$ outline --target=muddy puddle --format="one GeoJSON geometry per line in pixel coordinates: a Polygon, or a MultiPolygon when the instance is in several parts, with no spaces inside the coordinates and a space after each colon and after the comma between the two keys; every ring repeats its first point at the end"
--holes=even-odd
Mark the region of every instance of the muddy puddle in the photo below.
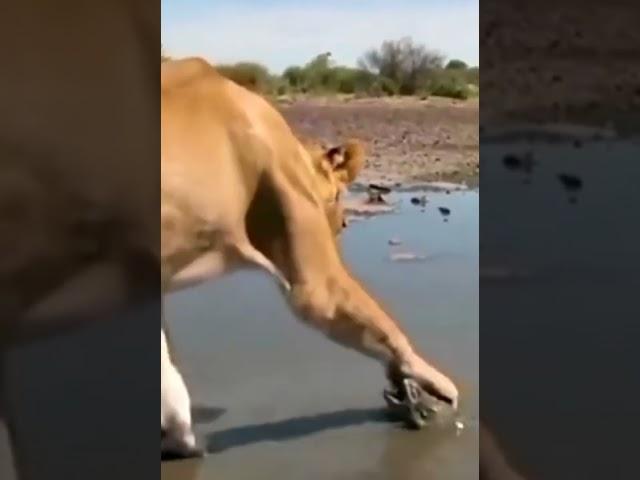
{"type": "Polygon", "coordinates": [[[482,253],[480,270],[482,307],[482,412],[515,463],[528,478],[562,479],[571,478],[630,478],[624,474],[635,471],[637,463],[633,448],[640,423],[636,414],[640,384],[640,376],[628,372],[638,364],[638,284],[640,232],[637,215],[639,166],[640,153],[637,139],[626,141],[611,139],[601,133],[578,128],[571,131],[552,129],[542,132],[531,129],[483,145],[482,253]],[[610,402],[608,395],[594,394],[594,378],[607,378],[608,392],[620,387],[622,394],[610,402]]]}
{"type": "Polygon", "coordinates": [[[465,427],[461,432],[452,425],[439,425],[419,432],[406,430],[386,419],[382,394],[386,382],[380,365],[335,345],[294,320],[273,282],[260,272],[240,272],[222,280],[171,296],[166,309],[181,368],[193,395],[196,433],[209,454],[201,461],[164,462],[161,477],[166,480],[229,478],[333,479],[469,479],[478,477],[478,220],[479,192],[435,190],[392,193],[385,197],[395,206],[392,214],[359,217],[346,230],[341,241],[345,257],[352,270],[398,319],[425,355],[454,378],[460,388],[462,401],[460,415],[465,427]],[[393,260],[394,253],[415,254],[419,259],[393,260]],[[413,205],[412,198],[425,194],[426,205],[413,205]],[[446,207],[450,213],[444,216],[438,207],[446,207]]]}

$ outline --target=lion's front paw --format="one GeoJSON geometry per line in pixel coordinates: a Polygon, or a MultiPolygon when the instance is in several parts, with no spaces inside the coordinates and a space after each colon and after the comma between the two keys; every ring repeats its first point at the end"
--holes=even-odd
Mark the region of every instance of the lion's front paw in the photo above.
{"type": "Polygon", "coordinates": [[[408,422],[411,427],[419,429],[427,425],[432,417],[440,411],[441,407],[437,400],[426,393],[416,381],[410,378],[405,378],[400,385],[393,389],[384,391],[384,397],[388,405],[395,414],[400,415],[408,422]]]}

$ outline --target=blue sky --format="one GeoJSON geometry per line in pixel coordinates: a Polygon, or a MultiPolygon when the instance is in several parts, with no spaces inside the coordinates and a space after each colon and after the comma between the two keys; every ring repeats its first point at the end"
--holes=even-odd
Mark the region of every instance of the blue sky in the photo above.
{"type": "Polygon", "coordinates": [[[315,0],[162,0],[162,42],[168,54],[177,56],[198,55],[217,63],[244,61],[259,61],[278,73],[291,64],[303,64],[319,53],[329,51],[337,63],[353,66],[364,51],[380,44],[385,40],[409,36],[451,58],[459,58],[474,66],[479,62],[478,29],[478,0],[315,0]]]}

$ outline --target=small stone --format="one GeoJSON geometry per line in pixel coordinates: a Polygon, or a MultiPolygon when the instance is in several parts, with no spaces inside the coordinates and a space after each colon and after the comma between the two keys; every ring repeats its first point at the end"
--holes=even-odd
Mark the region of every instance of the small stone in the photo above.
{"type": "Polygon", "coordinates": [[[394,246],[402,245],[402,240],[397,237],[392,237],[388,242],[389,245],[394,246]]]}
{"type": "Polygon", "coordinates": [[[386,204],[385,200],[379,192],[369,190],[368,195],[367,203],[372,204],[386,204]]]}
{"type": "Polygon", "coordinates": [[[425,255],[409,252],[395,252],[390,254],[390,259],[395,262],[418,262],[427,260],[427,257],[425,255]]]}
{"type": "Polygon", "coordinates": [[[419,197],[412,197],[410,202],[414,205],[418,206],[422,206],[424,207],[427,203],[428,201],[426,195],[423,195],[419,197]]]}
{"type": "Polygon", "coordinates": [[[368,186],[369,190],[377,191],[381,194],[387,194],[391,193],[391,189],[389,187],[379,184],[370,183],[368,186]]]}
{"type": "Polygon", "coordinates": [[[516,170],[522,168],[522,159],[514,154],[508,154],[503,157],[503,165],[507,168],[512,170],[516,170]]]}
{"type": "Polygon", "coordinates": [[[576,175],[570,174],[562,173],[558,175],[558,178],[564,187],[568,191],[576,191],[581,189],[583,185],[582,179],[576,175]]]}

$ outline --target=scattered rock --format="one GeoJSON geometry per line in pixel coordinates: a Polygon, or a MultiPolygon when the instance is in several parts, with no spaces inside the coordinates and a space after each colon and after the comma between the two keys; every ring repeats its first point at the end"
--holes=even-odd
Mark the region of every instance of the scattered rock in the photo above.
{"type": "Polygon", "coordinates": [[[391,192],[391,189],[377,184],[368,184],[368,193],[369,197],[368,198],[367,203],[372,204],[387,204],[387,201],[382,196],[391,192]]]}
{"type": "Polygon", "coordinates": [[[386,201],[379,192],[369,190],[368,193],[369,197],[368,195],[367,203],[370,204],[384,204],[388,203],[386,201]]]}
{"type": "Polygon", "coordinates": [[[426,197],[426,195],[423,195],[419,197],[413,197],[411,198],[411,202],[413,205],[420,206],[425,206],[428,201],[426,197]]]}
{"type": "Polygon", "coordinates": [[[513,154],[508,154],[503,157],[503,165],[507,168],[513,170],[517,170],[521,168],[522,166],[522,159],[519,157],[513,154]]]}
{"type": "Polygon", "coordinates": [[[409,262],[424,261],[428,258],[424,255],[411,252],[392,252],[390,255],[390,259],[395,262],[409,262]]]}
{"type": "Polygon", "coordinates": [[[444,216],[446,216],[450,215],[451,211],[449,208],[445,207],[438,207],[439,212],[444,216]]]}
{"type": "Polygon", "coordinates": [[[369,203],[368,199],[351,199],[344,202],[344,213],[351,217],[369,217],[382,214],[388,214],[392,213],[396,210],[397,205],[386,203],[369,203]]]}
{"type": "Polygon", "coordinates": [[[402,240],[397,237],[392,237],[388,242],[389,245],[394,246],[402,245],[402,240]]]}
{"type": "Polygon", "coordinates": [[[368,189],[376,191],[382,194],[387,194],[391,193],[391,188],[378,184],[371,183],[368,185],[368,189]]]}
{"type": "Polygon", "coordinates": [[[508,154],[503,157],[503,165],[508,169],[513,171],[520,170],[524,171],[526,173],[532,173],[535,162],[531,153],[527,152],[524,156],[518,156],[514,154],[508,154]]]}
{"type": "Polygon", "coordinates": [[[558,178],[564,187],[568,191],[577,191],[581,189],[583,185],[582,179],[575,175],[563,173],[558,174],[558,178]]]}

